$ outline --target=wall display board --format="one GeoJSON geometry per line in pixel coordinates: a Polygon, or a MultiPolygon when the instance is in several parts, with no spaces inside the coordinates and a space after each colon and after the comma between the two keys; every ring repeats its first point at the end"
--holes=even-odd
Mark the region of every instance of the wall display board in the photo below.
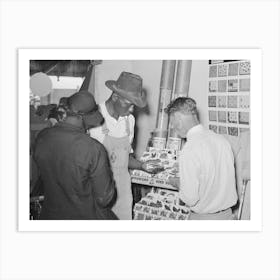
{"type": "Polygon", "coordinates": [[[208,122],[208,127],[216,133],[237,136],[243,131],[250,129],[250,76],[251,66],[250,61],[246,60],[235,61],[219,60],[209,60],[209,77],[208,84],[209,82],[208,99],[208,109],[209,113],[208,122]]]}

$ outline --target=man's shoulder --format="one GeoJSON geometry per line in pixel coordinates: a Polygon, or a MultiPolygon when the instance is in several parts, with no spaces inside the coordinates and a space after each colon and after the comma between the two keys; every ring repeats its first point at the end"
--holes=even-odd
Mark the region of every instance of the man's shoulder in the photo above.
{"type": "Polygon", "coordinates": [[[44,128],[38,132],[36,138],[38,139],[50,134],[52,134],[54,131],[54,127],[47,127],[45,128],[44,128]]]}
{"type": "Polygon", "coordinates": [[[210,145],[211,142],[217,143],[217,145],[221,145],[225,144],[225,145],[229,144],[228,142],[223,135],[219,134],[216,133],[211,130],[208,129],[204,127],[203,128],[199,134],[198,133],[196,138],[191,141],[186,143],[186,150],[192,150],[195,148],[199,149],[199,147],[206,145],[210,145]]]}
{"type": "Polygon", "coordinates": [[[76,146],[80,146],[83,147],[83,151],[84,149],[95,154],[98,153],[104,153],[105,151],[105,149],[103,145],[97,140],[91,137],[90,135],[86,134],[81,134],[81,136],[79,138],[78,142],[76,142],[76,146]]]}
{"type": "Polygon", "coordinates": [[[83,141],[90,146],[97,147],[104,146],[101,143],[94,138],[93,139],[90,135],[86,134],[82,134],[81,136],[81,140],[83,141]]]}

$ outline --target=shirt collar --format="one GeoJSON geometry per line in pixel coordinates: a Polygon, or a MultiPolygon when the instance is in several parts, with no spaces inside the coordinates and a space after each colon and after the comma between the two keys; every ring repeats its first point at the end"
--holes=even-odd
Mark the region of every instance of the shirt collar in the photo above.
{"type": "Polygon", "coordinates": [[[199,124],[195,126],[190,129],[187,133],[186,138],[189,139],[193,137],[195,135],[199,133],[203,130],[203,126],[200,124],[199,124]]]}
{"type": "Polygon", "coordinates": [[[55,126],[55,127],[59,127],[64,128],[75,131],[85,132],[85,129],[82,127],[77,126],[64,122],[58,122],[55,126]]]}

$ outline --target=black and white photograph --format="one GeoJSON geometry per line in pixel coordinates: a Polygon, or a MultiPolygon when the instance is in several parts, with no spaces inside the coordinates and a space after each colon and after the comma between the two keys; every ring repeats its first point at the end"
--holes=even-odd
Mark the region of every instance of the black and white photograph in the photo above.
{"type": "MultiPolygon", "coordinates": [[[[19,75],[29,87],[29,127],[30,133],[28,222],[36,226],[36,220],[85,221],[107,220],[109,224],[114,220],[132,221],[131,227],[136,220],[143,220],[148,228],[152,220],[162,220],[161,225],[168,221],[177,221],[178,225],[183,227],[192,220],[209,221],[251,221],[251,147],[250,106],[244,108],[237,103],[240,93],[250,101],[250,90],[227,93],[226,84],[233,78],[238,81],[251,80],[251,64],[258,66],[252,55],[258,54],[258,50],[253,50],[247,59],[218,60],[208,59],[119,59],[117,55],[114,60],[101,57],[97,60],[54,60],[44,59],[49,50],[37,50],[42,55],[40,59],[27,59],[27,54],[36,50],[19,50],[20,63],[28,62],[28,76],[20,71],[19,75]],[[225,84],[213,95],[209,83],[225,84]],[[233,68],[246,69],[246,74],[240,70],[234,74],[228,70],[233,68]],[[214,97],[218,100],[215,108],[209,99],[214,97]],[[213,67],[217,68],[217,75],[213,75],[213,67]]],[[[25,203],[20,195],[20,204],[25,203]]],[[[51,50],[58,53],[62,50],[51,50]]],[[[89,50],[94,54],[96,50],[89,50]]]]}
{"type": "MultiPolygon", "coordinates": [[[[144,61],[102,60],[81,61],[45,60],[30,60],[30,158],[31,162],[30,195],[30,219],[55,220],[111,219],[130,220],[134,219],[151,220],[178,219],[217,220],[250,219],[250,126],[244,121],[238,124],[247,124],[244,133],[228,135],[229,139],[224,135],[217,135],[208,129],[203,117],[208,109],[197,105],[197,101],[207,99],[207,94],[202,90],[193,91],[198,82],[205,87],[209,80],[192,75],[192,67],[201,69],[209,67],[209,77],[212,69],[204,61],[180,60],[144,61]],[[145,80],[137,74],[141,70],[154,79],[145,80]],[[135,123],[140,124],[144,117],[147,125],[138,127],[135,134],[135,123]],[[110,80],[109,76],[114,76],[116,80],[110,80]],[[123,71],[117,76],[121,67],[123,71]]],[[[237,123],[237,112],[228,112],[228,124],[237,123]]],[[[227,71],[232,62],[219,62],[218,67],[227,71]]],[[[217,82],[227,85],[227,80],[223,79],[217,82]]],[[[235,62],[234,65],[243,65],[245,61],[235,62]]],[[[232,105],[228,102],[228,108],[237,107],[232,105]]],[[[223,76],[228,76],[228,72],[223,72],[223,76]]],[[[237,99],[237,95],[228,97],[237,99]]]]}

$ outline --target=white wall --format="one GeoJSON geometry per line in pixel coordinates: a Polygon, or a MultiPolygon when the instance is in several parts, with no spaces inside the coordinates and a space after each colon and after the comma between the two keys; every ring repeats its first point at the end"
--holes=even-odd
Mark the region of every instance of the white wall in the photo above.
{"type": "Polygon", "coordinates": [[[192,63],[191,79],[190,83],[189,92],[189,97],[193,98],[197,103],[197,107],[199,112],[200,120],[200,121],[206,128],[208,125],[208,71],[208,60],[194,60],[192,63]]]}

